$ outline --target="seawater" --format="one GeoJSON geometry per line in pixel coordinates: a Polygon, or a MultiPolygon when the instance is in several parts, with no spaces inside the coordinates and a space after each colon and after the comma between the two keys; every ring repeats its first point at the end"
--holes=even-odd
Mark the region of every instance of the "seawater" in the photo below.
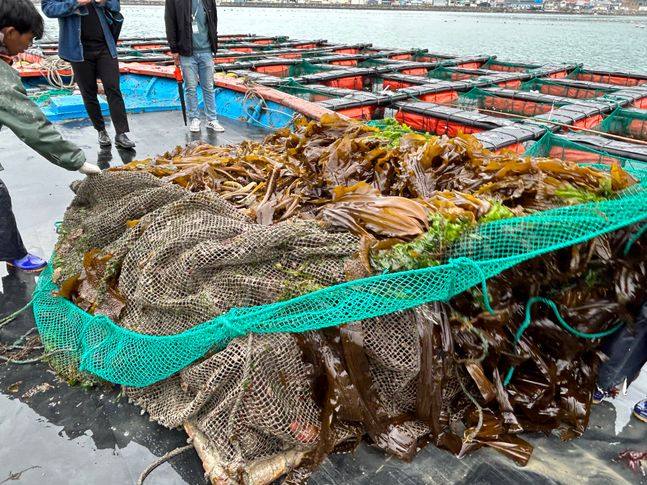
{"type": "MultiPolygon", "coordinates": [[[[324,39],[336,43],[370,43],[379,47],[404,48],[426,48],[433,52],[462,55],[481,54],[497,55],[501,60],[584,63],[586,67],[647,72],[647,17],[591,16],[541,14],[506,14],[410,11],[375,11],[361,10],[218,7],[219,34],[285,35],[300,39],[324,39]]],[[[165,36],[163,6],[124,6],[122,10],[126,19],[122,36],[165,36]]],[[[55,20],[46,19],[46,38],[56,38],[58,26],[55,20]]]]}

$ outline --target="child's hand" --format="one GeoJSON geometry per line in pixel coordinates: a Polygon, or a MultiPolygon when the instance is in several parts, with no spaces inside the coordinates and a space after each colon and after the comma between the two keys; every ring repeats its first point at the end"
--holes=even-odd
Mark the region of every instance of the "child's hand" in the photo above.
{"type": "Polygon", "coordinates": [[[78,5],[81,6],[85,6],[91,3],[93,1],[91,0],[77,0],[78,5]]]}
{"type": "Polygon", "coordinates": [[[79,172],[85,175],[94,175],[99,174],[101,173],[101,169],[97,166],[86,162],[78,169],[79,172]]]}

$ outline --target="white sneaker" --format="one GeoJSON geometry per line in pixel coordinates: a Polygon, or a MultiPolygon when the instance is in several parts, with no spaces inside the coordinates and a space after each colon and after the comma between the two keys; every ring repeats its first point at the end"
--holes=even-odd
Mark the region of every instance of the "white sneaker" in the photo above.
{"type": "Polygon", "coordinates": [[[224,132],[225,130],[220,123],[216,120],[211,120],[206,123],[206,128],[214,131],[217,132],[224,132]]]}
{"type": "Polygon", "coordinates": [[[191,119],[190,123],[189,124],[189,130],[192,132],[200,132],[201,128],[201,122],[200,120],[196,118],[197,119],[191,119]]]}

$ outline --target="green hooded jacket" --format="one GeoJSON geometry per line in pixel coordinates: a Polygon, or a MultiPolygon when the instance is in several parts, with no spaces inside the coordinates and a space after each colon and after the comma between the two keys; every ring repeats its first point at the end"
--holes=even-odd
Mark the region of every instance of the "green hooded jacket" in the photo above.
{"type": "Polygon", "coordinates": [[[5,125],[12,131],[26,144],[52,163],[68,170],[78,170],[86,161],[83,151],[75,144],[64,139],[54,126],[50,123],[37,105],[29,98],[18,73],[8,64],[0,59],[0,129],[5,125]]]}

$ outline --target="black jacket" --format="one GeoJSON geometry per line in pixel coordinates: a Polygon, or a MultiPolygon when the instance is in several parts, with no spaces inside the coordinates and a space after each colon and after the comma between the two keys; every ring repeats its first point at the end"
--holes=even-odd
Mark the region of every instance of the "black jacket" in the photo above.
{"type": "MultiPolygon", "coordinates": [[[[191,23],[191,0],[166,0],[165,5],[165,19],[167,38],[172,53],[178,53],[183,56],[191,56],[193,53],[192,30],[191,23]]],[[[215,0],[201,0],[205,8],[206,13],[209,37],[213,53],[217,53],[217,12],[215,0]]]]}

